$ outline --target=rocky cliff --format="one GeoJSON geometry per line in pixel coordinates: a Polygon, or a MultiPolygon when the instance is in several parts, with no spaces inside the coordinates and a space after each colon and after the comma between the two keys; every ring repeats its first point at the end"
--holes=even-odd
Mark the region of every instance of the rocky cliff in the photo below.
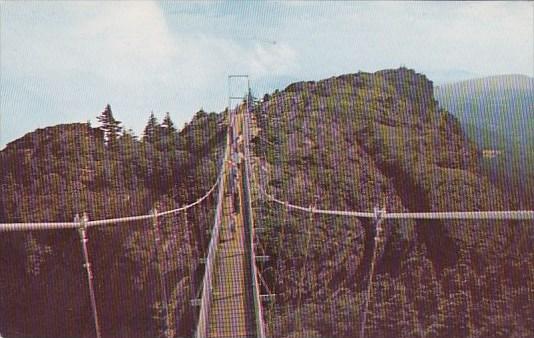
{"type": "MultiPolygon", "coordinates": [[[[265,190],[278,198],[295,204],[326,209],[372,211],[375,206],[384,207],[390,212],[508,210],[517,207],[480,171],[481,151],[465,135],[457,119],[441,108],[433,95],[432,82],[411,70],[402,69],[344,75],[320,81],[296,83],[264,99],[256,108],[255,115],[260,131],[255,140],[255,154],[261,164],[257,176],[265,190]]],[[[324,336],[331,330],[338,336],[357,337],[364,289],[368,286],[367,274],[372,257],[375,231],[373,223],[365,219],[303,215],[295,211],[288,212],[282,207],[267,203],[257,214],[257,219],[268,225],[269,231],[263,238],[266,253],[275,257],[264,271],[279,297],[269,316],[272,336],[324,336]]],[[[520,245],[525,254],[533,254],[521,234],[517,222],[463,221],[407,221],[385,221],[385,243],[377,248],[378,293],[388,289],[391,297],[405,297],[390,304],[376,295],[371,336],[415,336],[402,331],[401,325],[416,326],[421,337],[433,325],[442,325],[431,336],[473,336],[476,329],[469,321],[463,329],[434,318],[448,318],[454,314],[443,313],[445,304],[461,290],[452,288],[441,294],[447,283],[444,276],[458,276],[458,267],[464,264],[477,271],[471,278],[484,278],[484,272],[493,271],[495,262],[515,256],[515,245],[520,245]],[[434,291],[432,306],[418,303],[415,293],[434,291]],[[410,324],[384,317],[388,307],[398,316],[415,316],[410,324]],[[428,280],[415,282],[409,269],[422,269],[424,265],[428,280]]],[[[481,295],[480,301],[494,298],[492,293],[481,295]]]]}

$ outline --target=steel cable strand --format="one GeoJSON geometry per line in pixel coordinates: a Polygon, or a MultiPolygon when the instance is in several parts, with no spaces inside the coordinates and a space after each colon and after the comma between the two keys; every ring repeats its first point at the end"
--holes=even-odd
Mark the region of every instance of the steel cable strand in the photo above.
{"type": "MultiPolygon", "coordinates": [[[[530,220],[534,219],[534,210],[510,210],[508,211],[465,211],[443,212],[417,212],[389,213],[385,214],[383,218],[390,219],[496,219],[519,220],[530,220]]],[[[319,214],[324,214],[350,217],[373,218],[375,214],[370,212],[335,210],[323,209],[314,209],[314,213],[319,214]]],[[[292,204],[287,201],[283,201],[266,192],[262,185],[255,180],[252,182],[257,186],[257,190],[265,197],[270,200],[281,205],[285,205],[289,208],[306,212],[310,212],[309,208],[292,204]]]]}
{"type": "MultiPolygon", "coordinates": [[[[468,211],[446,212],[428,212],[388,213],[383,216],[387,219],[498,219],[521,220],[529,220],[534,219],[534,210],[514,210],[512,211],[468,211]]],[[[372,218],[376,215],[371,212],[349,211],[321,209],[314,209],[313,213],[352,217],[372,218]]],[[[253,182],[257,187],[261,194],[270,200],[281,205],[284,205],[289,208],[306,212],[310,212],[309,208],[292,204],[287,201],[283,201],[266,192],[264,188],[257,181],[253,180],[253,182]]]]}
{"type": "MultiPolygon", "coordinates": [[[[505,220],[530,220],[534,219],[534,211],[530,210],[513,210],[509,211],[465,211],[443,212],[418,212],[396,213],[387,213],[383,218],[390,219],[481,219],[496,220],[500,219],[505,220]]],[[[324,214],[351,217],[373,218],[374,214],[371,212],[347,211],[322,209],[314,209],[314,213],[319,214],[324,214]]],[[[283,205],[287,202],[276,198],[267,192],[259,185],[258,189],[265,197],[274,202],[283,205]]],[[[289,208],[306,212],[310,212],[308,208],[288,203],[286,204],[289,208]]]]}
{"type": "MultiPolygon", "coordinates": [[[[213,272],[213,267],[216,257],[216,252],[219,239],[220,227],[222,219],[222,206],[224,194],[224,190],[226,170],[225,170],[230,152],[230,139],[228,129],[232,127],[230,123],[227,130],[225,149],[217,186],[218,188],[217,203],[214,222],[209,243],[205,266],[205,272],[202,281],[202,286],[199,290],[201,294],[200,308],[195,337],[206,337],[209,323],[209,314],[212,288],[213,272]]],[[[233,121],[231,117],[230,115],[230,121],[233,121]]]]}
{"type": "MultiPolygon", "coordinates": [[[[0,223],[0,232],[7,231],[17,231],[40,230],[67,229],[74,229],[79,227],[79,224],[72,222],[25,222],[23,223],[0,223]]],[[[215,190],[220,180],[224,170],[225,160],[220,165],[219,172],[216,180],[212,187],[201,197],[195,201],[182,207],[158,213],[157,216],[163,216],[183,211],[191,208],[201,203],[209,197],[215,190]]],[[[107,219],[88,221],[87,223],[87,227],[91,227],[116,223],[122,223],[138,221],[151,219],[154,214],[148,214],[144,215],[132,216],[107,219]]]]}
{"type": "MultiPolygon", "coordinates": [[[[371,218],[374,217],[374,214],[370,212],[364,212],[346,211],[336,210],[318,209],[314,209],[312,213],[318,214],[322,214],[342,216],[371,218]]],[[[274,202],[287,207],[288,208],[297,210],[310,213],[310,208],[292,204],[287,201],[283,201],[274,197],[274,196],[266,192],[261,185],[258,185],[258,191],[268,199],[274,202]]]]}
{"type": "MultiPolygon", "coordinates": [[[[244,133],[245,169],[245,176],[247,187],[247,193],[249,200],[249,213],[252,218],[251,197],[250,193],[251,189],[250,183],[251,169],[250,142],[250,129],[249,120],[251,111],[250,102],[250,96],[249,94],[248,109],[243,119],[244,129],[244,133]]],[[[259,321],[257,329],[260,331],[257,333],[259,337],[265,337],[265,327],[262,308],[261,299],[259,292],[259,285],[257,275],[257,269],[255,261],[254,242],[254,225],[250,223],[251,229],[251,247],[253,278],[253,283],[255,290],[255,302],[257,306],[257,320],[259,321]]]]}
{"type": "MultiPolygon", "coordinates": [[[[33,223],[0,223],[0,232],[7,231],[19,231],[42,230],[67,229],[75,229],[79,227],[79,224],[72,222],[35,222],[33,223]]],[[[124,223],[145,220],[151,219],[154,216],[151,214],[147,214],[145,215],[132,216],[117,218],[107,219],[88,221],[86,226],[91,227],[116,223],[124,223]]],[[[209,197],[214,191],[220,180],[220,174],[215,183],[207,193],[196,201],[182,207],[158,213],[157,216],[163,216],[183,211],[191,208],[201,203],[209,197]]]]}
{"type": "Polygon", "coordinates": [[[183,206],[182,207],[158,213],[158,216],[162,216],[174,213],[185,211],[201,203],[211,195],[215,190],[221,178],[219,173],[219,175],[216,181],[210,189],[205,195],[198,199],[194,202],[187,205],[183,206]]]}
{"type": "Polygon", "coordinates": [[[35,222],[33,223],[0,223],[0,232],[7,231],[21,231],[42,230],[65,229],[75,229],[79,227],[79,224],[72,222],[35,222]]]}

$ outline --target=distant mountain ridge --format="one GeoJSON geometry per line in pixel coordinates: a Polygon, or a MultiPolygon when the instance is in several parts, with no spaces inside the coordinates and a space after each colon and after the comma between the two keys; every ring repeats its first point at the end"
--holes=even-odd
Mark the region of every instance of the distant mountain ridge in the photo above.
{"type": "Polygon", "coordinates": [[[501,75],[495,75],[483,77],[479,77],[475,78],[457,81],[453,81],[449,82],[436,86],[436,90],[447,87],[456,87],[458,86],[475,87],[478,85],[488,85],[495,86],[501,88],[504,86],[508,88],[512,88],[517,89],[522,88],[526,89],[530,88],[531,90],[534,85],[534,78],[524,74],[503,74],[501,75]]]}
{"type": "Polygon", "coordinates": [[[534,117],[534,78],[523,75],[512,74],[514,75],[501,75],[469,80],[438,86],[434,90],[436,98],[444,108],[448,110],[458,117],[461,122],[474,124],[481,128],[500,130],[506,133],[513,131],[521,131],[520,127],[534,117]],[[510,127],[515,128],[510,131],[510,127]]]}
{"type": "Polygon", "coordinates": [[[508,74],[475,79],[443,85],[435,88],[435,96],[441,106],[449,111],[459,119],[467,134],[480,147],[487,150],[502,150],[502,156],[484,160],[484,166],[496,180],[504,179],[506,184],[513,180],[513,185],[528,187],[534,180],[534,78],[525,75],[515,74],[508,74]]]}

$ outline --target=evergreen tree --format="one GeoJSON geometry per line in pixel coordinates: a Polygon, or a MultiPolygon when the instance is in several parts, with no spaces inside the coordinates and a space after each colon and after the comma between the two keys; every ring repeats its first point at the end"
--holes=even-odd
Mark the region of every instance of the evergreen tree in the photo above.
{"type": "Polygon", "coordinates": [[[177,132],[177,130],[174,126],[174,124],[170,117],[169,112],[167,112],[164,119],[163,120],[162,125],[165,129],[166,127],[167,133],[168,135],[172,135],[177,132]]]}
{"type": "Polygon", "coordinates": [[[171,148],[171,149],[175,147],[177,143],[178,135],[177,129],[175,127],[173,122],[170,117],[169,113],[167,112],[165,117],[162,123],[161,129],[162,135],[162,140],[165,145],[171,148]]]}
{"type": "Polygon", "coordinates": [[[155,116],[153,112],[151,112],[148,122],[144,130],[143,137],[143,142],[154,143],[157,139],[158,132],[160,127],[160,125],[155,116]]]}
{"type": "Polygon", "coordinates": [[[200,109],[196,114],[195,113],[194,120],[203,119],[201,118],[207,117],[208,114],[202,109],[204,108],[200,108],[200,109]]]}
{"type": "Polygon", "coordinates": [[[121,121],[116,120],[113,116],[112,109],[111,111],[111,107],[108,103],[103,112],[97,118],[101,125],[100,129],[104,132],[104,137],[107,145],[114,145],[122,129],[120,125],[121,121]]]}
{"type": "Polygon", "coordinates": [[[137,141],[138,139],[134,132],[131,128],[128,128],[123,130],[123,133],[121,137],[123,139],[133,140],[137,141]]]}

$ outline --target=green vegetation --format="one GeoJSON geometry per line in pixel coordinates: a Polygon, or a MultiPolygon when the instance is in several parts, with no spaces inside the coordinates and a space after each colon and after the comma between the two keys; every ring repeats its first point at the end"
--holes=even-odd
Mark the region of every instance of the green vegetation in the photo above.
{"type": "Polygon", "coordinates": [[[117,120],[113,117],[113,112],[112,114],[111,106],[108,104],[103,112],[97,118],[101,125],[100,129],[103,131],[105,140],[107,145],[111,147],[115,146],[117,139],[122,131],[122,127],[120,127],[121,122],[117,120]]]}
{"type": "MultiPolygon", "coordinates": [[[[314,205],[326,209],[371,211],[376,204],[390,211],[450,211],[519,209],[520,203],[510,195],[518,187],[510,186],[504,191],[484,175],[481,150],[465,136],[459,120],[439,107],[433,96],[432,83],[421,74],[402,68],[372,74],[362,73],[341,76],[320,81],[296,83],[256,106],[255,115],[260,131],[253,150],[264,168],[256,174],[266,190],[281,199],[303,206],[314,205]]],[[[534,251],[528,243],[534,239],[531,223],[498,221],[410,221],[385,221],[386,242],[378,247],[377,269],[370,304],[366,331],[368,337],[526,337],[534,334],[533,318],[534,312],[528,294],[534,283],[532,274],[534,251]]],[[[256,210],[256,222],[268,228],[261,241],[267,255],[273,258],[262,269],[277,301],[265,309],[269,337],[358,337],[373,245],[374,229],[369,220],[308,215],[263,201],[256,210]]]]}
{"type": "MultiPolygon", "coordinates": [[[[141,141],[129,130],[120,131],[109,104],[99,118],[100,128],[92,128],[87,124],[68,124],[37,130],[9,144],[0,154],[0,222],[72,221],[75,214],[87,212],[90,220],[146,214],[155,206],[160,210],[168,210],[196,200],[208,190],[215,181],[225,133],[221,115],[200,111],[184,129],[178,133],[168,113],[160,126],[152,114],[141,141]]],[[[194,325],[194,312],[189,303],[199,285],[201,267],[197,259],[205,254],[207,239],[205,232],[211,225],[215,199],[211,198],[200,207],[189,210],[187,222],[183,213],[159,218],[162,237],[163,259],[157,259],[155,248],[155,233],[150,221],[108,226],[89,230],[89,249],[95,277],[96,295],[104,336],[161,337],[163,326],[159,269],[165,272],[173,326],[168,329],[176,336],[190,336],[194,325]]],[[[41,232],[1,233],[0,295],[0,332],[8,337],[20,337],[14,332],[23,332],[25,337],[72,337],[93,336],[93,331],[85,273],[77,230],[57,230],[41,232]]]]}

